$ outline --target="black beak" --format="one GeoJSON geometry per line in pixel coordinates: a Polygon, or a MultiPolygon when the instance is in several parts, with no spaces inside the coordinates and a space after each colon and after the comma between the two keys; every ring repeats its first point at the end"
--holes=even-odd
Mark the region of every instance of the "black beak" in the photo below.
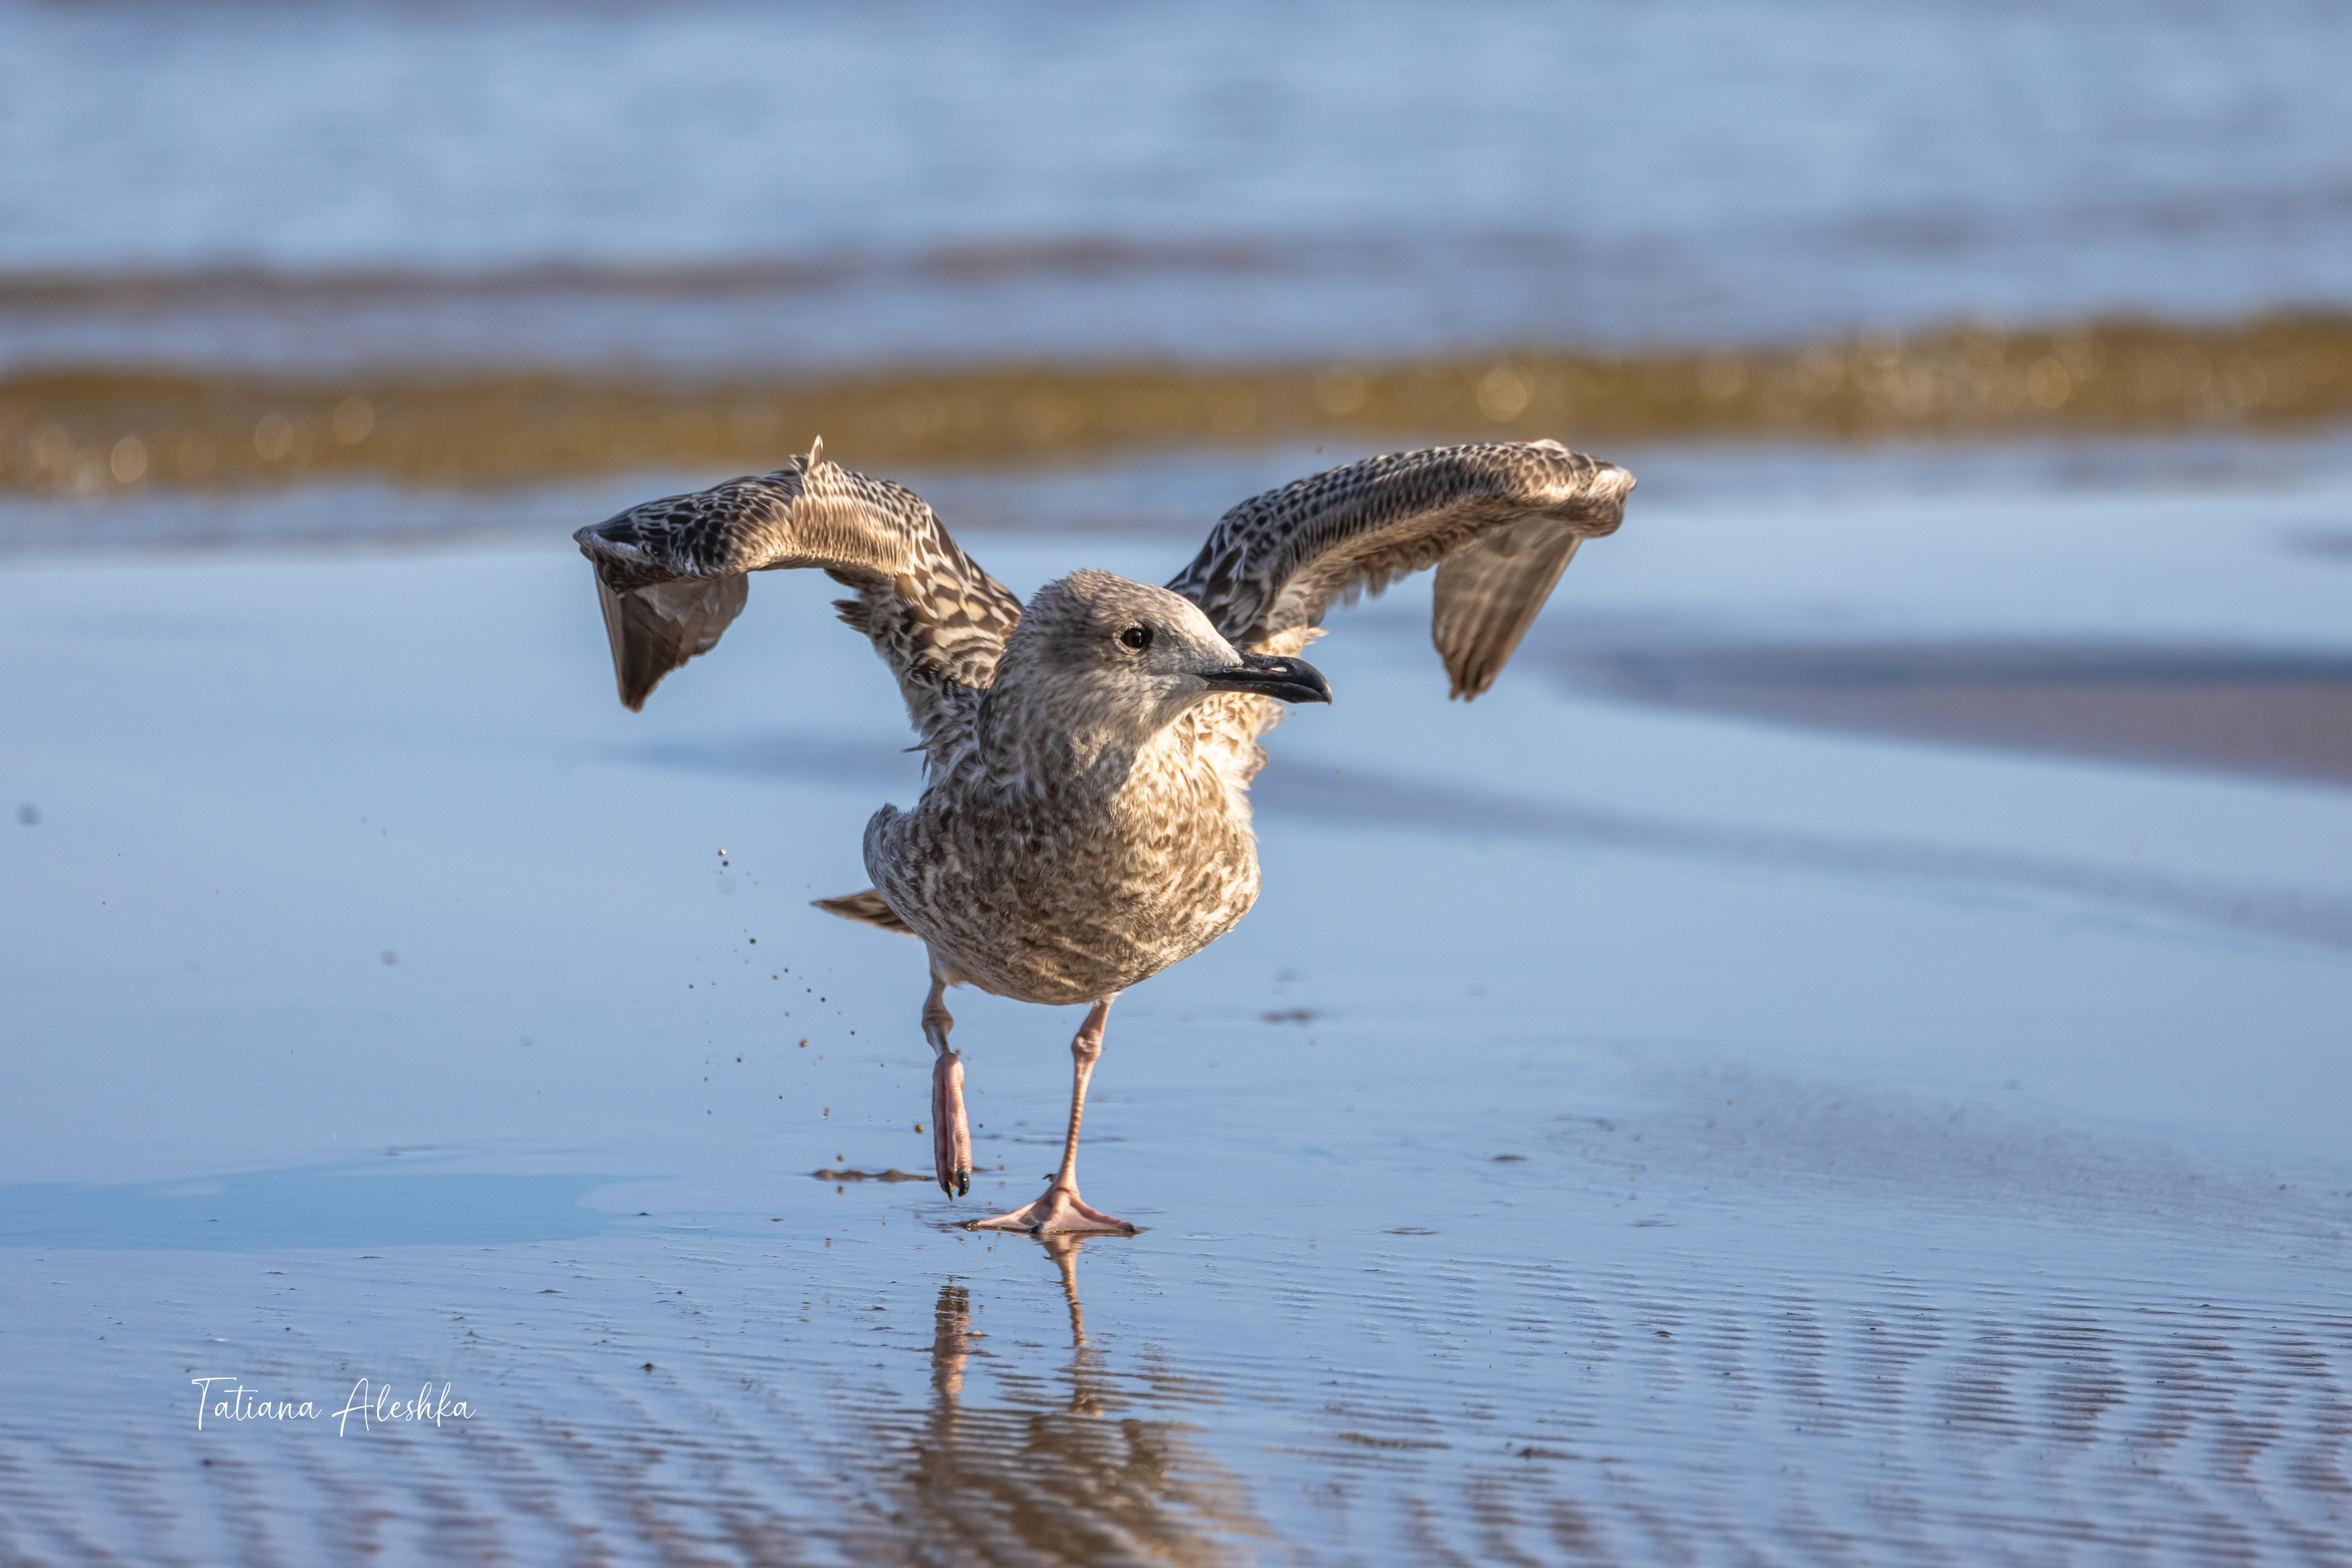
{"type": "Polygon", "coordinates": [[[1213,690],[1252,692],[1288,703],[1330,703],[1331,691],[1324,676],[1312,665],[1298,658],[1245,654],[1238,667],[1202,673],[1202,678],[1213,690]]]}

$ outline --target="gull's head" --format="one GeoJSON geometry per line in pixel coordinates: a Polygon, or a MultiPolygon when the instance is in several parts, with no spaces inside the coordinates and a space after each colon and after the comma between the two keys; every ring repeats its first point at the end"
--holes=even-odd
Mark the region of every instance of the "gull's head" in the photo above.
{"type": "Polygon", "coordinates": [[[1134,745],[1148,740],[1199,702],[1220,693],[1250,692],[1293,703],[1330,701],[1329,688],[1321,674],[1301,659],[1244,653],[1225,639],[1195,604],[1172,591],[1097,570],[1083,570],[1046,585],[1031,600],[1008,641],[994,683],[999,690],[1020,693],[1025,704],[1044,704],[1063,724],[1134,745]]]}

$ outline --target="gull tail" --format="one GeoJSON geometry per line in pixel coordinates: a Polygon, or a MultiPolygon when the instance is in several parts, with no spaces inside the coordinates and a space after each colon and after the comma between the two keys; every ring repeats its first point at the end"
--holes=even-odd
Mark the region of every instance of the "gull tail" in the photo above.
{"type": "Polygon", "coordinates": [[[838,897],[812,901],[814,906],[845,918],[903,935],[915,936],[914,932],[883,900],[877,891],[870,889],[838,897]]]}

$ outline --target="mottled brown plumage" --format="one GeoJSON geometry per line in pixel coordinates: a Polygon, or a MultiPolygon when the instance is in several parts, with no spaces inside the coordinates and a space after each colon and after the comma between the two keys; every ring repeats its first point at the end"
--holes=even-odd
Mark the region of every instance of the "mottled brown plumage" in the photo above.
{"type": "Polygon", "coordinates": [[[1112,998],[1217,939],[1249,910],[1259,887],[1247,793],[1283,702],[1329,700],[1320,676],[1297,657],[1330,608],[1430,565],[1438,568],[1433,635],[1458,696],[1474,697],[1491,685],[1581,539],[1614,530],[1633,480],[1623,471],[1547,442],[1449,447],[1364,459],[1244,502],[1222,518],[1197,559],[1165,589],[1086,570],[1047,585],[1024,608],[957,548],[930,509],[903,488],[825,464],[820,448],[782,471],[638,507],[576,536],[596,572],[623,701],[635,709],[662,676],[712,646],[743,605],[748,571],[819,567],[859,593],[838,607],[894,670],[929,761],[929,785],[914,809],[881,808],[864,837],[872,889],[820,906],[923,940],[933,977],[923,1028],[936,1052],[932,1115],[940,1183],[951,1196],[967,1189],[971,1155],[944,988],[967,982],[1023,1001],[1093,1004],[1073,1048],[1076,1071],[1062,1171],[1036,1204],[979,1224],[1008,1228],[1125,1228],[1077,1198],[1074,1160],[1084,1095],[1112,998]]]}
{"type": "Polygon", "coordinates": [[[1244,666],[1244,658],[1190,601],[1168,591],[1084,570],[1040,590],[1013,632],[962,744],[934,752],[933,778],[913,810],[884,806],[866,830],[865,861],[880,895],[930,947],[936,974],[1018,999],[1050,1004],[1089,1003],[1113,995],[1207,946],[1247,912],[1258,887],[1245,788],[1263,758],[1255,737],[1279,716],[1273,699],[1215,689],[1205,677],[1244,666]],[[1139,627],[1151,638],[1141,650],[1122,644],[1121,633],[1139,627]]]}
{"type": "Polygon", "coordinates": [[[1474,698],[1490,685],[1583,538],[1614,532],[1634,480],[1627,471],[1546,442],[1442,447],[1370,458],[1310,476],[1244,502],[1221,519],[1194,561],[1168,586],[1200,604],[1230,640],[1247,649],[1302,646],[1334,602],[1351,603],[1418,570],[1438,567],[1433,636],[1459,698],[1474,698]]]}
{"type": "Polygon", "coordinates": [[[817,567],[858,595],[835,603],[843,621],[867,634],[898,677],[918,730],[930,743],[936,727],[945,741],[969,718],[973,693],[987,685],[1006,637],[1022,614],[1019,601],[958,549],[930,508],[905,488],[825,463],[821,442],[785,469],[641,505],[573,536],[595,570],[622,701],[635,712],[666,674],[712,647],[746,602],[748,572],[817,567]]]}

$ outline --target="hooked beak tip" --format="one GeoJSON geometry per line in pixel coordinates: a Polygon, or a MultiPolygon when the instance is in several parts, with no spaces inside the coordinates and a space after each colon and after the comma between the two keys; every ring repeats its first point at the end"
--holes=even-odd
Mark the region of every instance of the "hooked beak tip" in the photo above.
{"type": "Polygon", "coordinates": [[[1202,678],[1214,690],[1253,693],[1292,704],[1330,703],[1333,697],[1327,679],[1312,665],[1298,658],[1244,653],[1240,666],[1206,673],[1202,678]]]}

